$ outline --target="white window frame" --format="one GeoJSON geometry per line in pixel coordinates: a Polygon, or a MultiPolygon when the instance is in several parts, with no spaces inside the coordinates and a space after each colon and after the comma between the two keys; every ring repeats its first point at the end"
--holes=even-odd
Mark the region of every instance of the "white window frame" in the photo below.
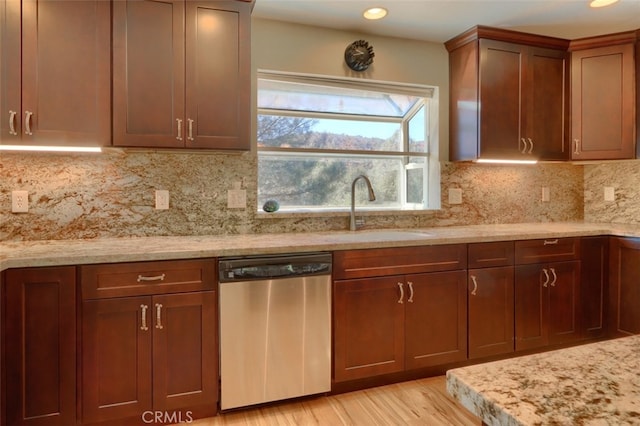
{"type": "MultiPolygon", "coordinates": [[[[324,86],[345,87],[378,92],[386,92],[423,97],[427,102],[419,102],[403,117],[389,117],[302,111],[257,108],[257,115],[271,115],[331,119],[362,119],[366,121],[393,122],[402,124],[403,152],[335,150],[273,147],[257,147],[258,159],[261,155],[296,156],[323,154],[327,156],[335,155],[374,158],[404,158],[405,173],[401,175],[400,207],[384,207],[372,205],[359,206],[359,210],[380,211],[425,211],[441,209],[439,146],[439,122],[438,87],[342,77],[341,78],[313,75],[257,70],[257,79],[277,80],[296,83],[313,84],[324,86]],[[409,152],[408,128],[410,120],[423,107],[427,108],[426,153],[409,152]],[[424,203],[408,203],[406,199],[407,195],[407,170],[425,167],[423,174],[426,183],[423,189],[424,203]],[[422,157],[426,159],[425,166],[409,162],[408,157],[422,157]]],[[[340,208],[306,207],[303,212],[347,211],[349,207],[340,208]]],[[[285,212],[297,213],[295,209],[286,209],[285,212]]]]}

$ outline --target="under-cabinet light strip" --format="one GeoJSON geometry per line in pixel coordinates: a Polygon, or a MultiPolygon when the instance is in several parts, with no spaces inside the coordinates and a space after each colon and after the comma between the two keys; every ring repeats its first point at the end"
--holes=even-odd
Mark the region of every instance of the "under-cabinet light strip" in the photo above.
{"type": "Polygon", "coordinates": [[[86,152],[99,153],[103,150],[99,147],[78,147],[56,146],[44,146],[22,145],[0,145],[0,151],[4,150],[7,151],[25,151],[48,152],[77,152],[75,153],[86,152]]]}
{"type": "Polygon", "coordinates": [[[479,159],[475,161],[478,163],[483,163],[504,164],[537,164],[538,160],[515,160],[495,159],[479,159]]]}

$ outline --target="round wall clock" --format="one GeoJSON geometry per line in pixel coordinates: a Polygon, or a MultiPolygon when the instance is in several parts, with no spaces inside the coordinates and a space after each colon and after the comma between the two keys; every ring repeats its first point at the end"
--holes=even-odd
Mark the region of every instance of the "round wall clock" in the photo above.
{"type": "Polygon", "coordinates": [[[355,71],[364,71],[372,64],[374,55],[373,47],[365,40],[357,40],[346,47],[344,54],[344,59],[349,68],[355,71]]]}

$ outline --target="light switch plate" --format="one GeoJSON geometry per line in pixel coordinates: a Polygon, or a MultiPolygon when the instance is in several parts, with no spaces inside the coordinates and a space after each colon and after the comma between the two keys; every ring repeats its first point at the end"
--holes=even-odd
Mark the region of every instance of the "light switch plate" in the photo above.
{"type": "Polygon", "coordinates": [[[604,190],[604,201],[608,201],[610,202],[615,201],[615,191],[614,187],[605,187],[604,190]]]}
{"type": "Polygon", "coordinates": [[[547,187],[542,187],[542,202],[549,202],[550,200],[550,189],[547,187]]]}
{"type": "Polygon", "coordinates": [[[155,206],[156,210],[164,210],[169,209],[169,191],[167,190],[156,190],[155,193],[155,206]]]}
{"type": "Polygon", "coordinates": [[[462,189],[460,188],[450,188],[449,191],[449,204],[462,204],[462,189]]]}
{"type": "Polygon", "coordinates": [[[238,189],[234,189],[232,190],[228,190],[227,204],[228,208],[246,208],[246,190],[238,189]]]}

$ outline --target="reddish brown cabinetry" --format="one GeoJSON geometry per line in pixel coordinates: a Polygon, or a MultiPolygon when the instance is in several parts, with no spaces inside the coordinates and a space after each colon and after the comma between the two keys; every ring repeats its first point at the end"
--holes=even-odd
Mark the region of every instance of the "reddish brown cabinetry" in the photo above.
{"type": "Polygon", "coordinates": [[[640,238],[610,238],[610,260],[609,283],[610,287],[609,304],[610,331],[612,336],[622,336],[640,333],[640,267],[640,238]]]}
{"type": "Polygon", "coordinates": [[[580,338],[580,238],[565,238],[560,239],[517,241],[515,245],[515,326],[516,350],[525,350],[551,345],[571,342],[580,338]]]}
{"type": "Polygon", "coordinates": [[[571,121],[572,159],[577,160],[606,159],[623,159],[634,158],[636,143],[635,139],[636,117],[636,69],[634,48],[638,37],[637,31],[571,41],[571,104],[572,108],[571,121]]]}
{"type": "Polygon", "coordinates": [[[450,159],[454,161],[485,159],[509,159],[516,160],[539,159],[565,159],[569,156],[566,144],[568,111],[566,107],[568,55],[566,51],[568,41],[564,40],[478,26],[445,43],[449,52],[450,64],[450,130],[451,136],[450,159]]]}
{"type": "Polygon", "coordinates": [[[493,242],[485,243],[468,244],[468,350],[470,359],[480,358],[488,356],[514,352],[514,242],[493,242]]]}
{"type": "Polygon", "coordinates": [[[197,1],[172,0],[154,1],[129,1],[114,1],[114,38],[113,57],[114,105],[114,146],[210,148],[249,150],[250,108],[250,17],[252,2],[227,0],[197,1]]]}
{"type": "Polygon", "coordinates": [[[581,258],[580,288],[581,304],[581,334],[584,339],[604,337],[608,331],[608,320],[609,246],[609,237],[601,237],[581,237],[581,258]]]}
{"type": "Polygon", "coordinates": [[[0,3],[5,18],[0,26],[2,46],[2,64],[3,72],[0,76],[0,137],[3,144],[18,144],[103,146],[111,144],[111,70],[110,59],[111,37],[111,2],[99,0],[81,1],[35,1],[7,0],[0,3]]]}
{"type": "Polygon", "coordinates": [[[82,417],[83,423],[91,423],[141,417],[146,411],[181,412],[181,419],[214,415],[217,411],[218,389],[218,357],[217,294],[215,290],[215,268],[213,260],[129,263],[117,265],[92,265],[80,267],[83,293],[82,314],[82,417]],[[189,292],[175,293],[182,286],[189,292]]]}
{"type": "Polygon", "coordinates": [[[334,253],[334,326],[334,380],[338,382],[365,378],[383,374],[447,363],[466,359],[466,275],[464,269],[466,262],[466,253],[464,244],[447,246],[341,251],[334,253]]]}
{"type": "Polygon", "coordinates": [[[6,270],[3,290],[3,303],[5,311],[4,336],[4,359],[6,372],[4,421],[8,425],[57,425],[64,426],[76,424],[76,301],[75,267],[52,267],[48,268],[12,269],[6,270]]]}

